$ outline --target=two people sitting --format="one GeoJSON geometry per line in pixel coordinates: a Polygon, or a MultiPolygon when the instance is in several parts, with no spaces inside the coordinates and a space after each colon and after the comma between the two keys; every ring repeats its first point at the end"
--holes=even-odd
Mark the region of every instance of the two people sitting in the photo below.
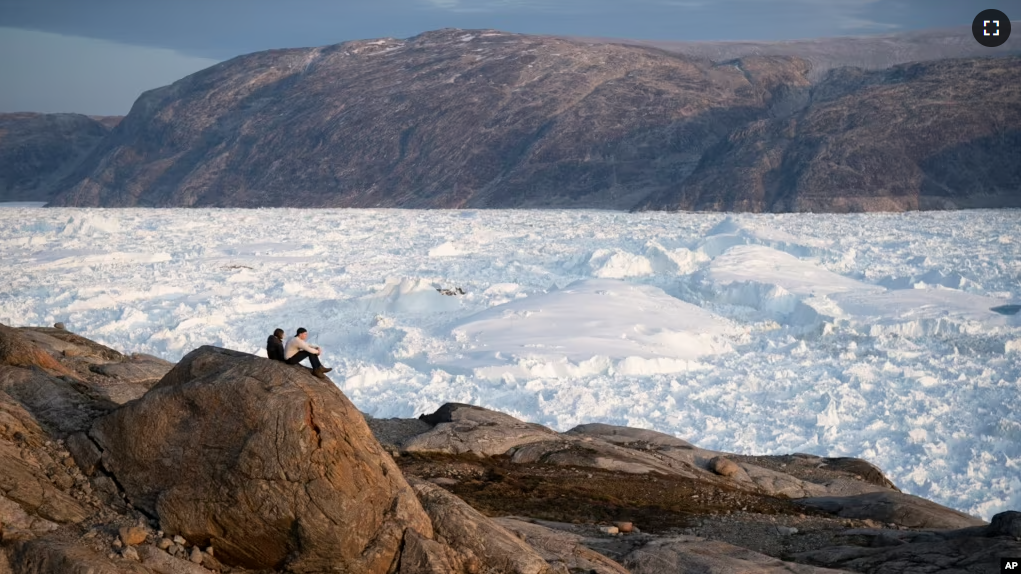
{"type": "Polygon", "coordinates": [[[312,367],[312,373],[319,378],[326,378],[325,374],[333,370],[331,368],[324,368],[318,357],[322,352],[321,347],[307,343],[308,333],[305,328],[298,328],[295,336],[291,338],[284,344],[284,330],[277,328],[267,341],[267,355],[269,359],[281,361],[291,365],[296,365],[307,358],[312,367]]]}

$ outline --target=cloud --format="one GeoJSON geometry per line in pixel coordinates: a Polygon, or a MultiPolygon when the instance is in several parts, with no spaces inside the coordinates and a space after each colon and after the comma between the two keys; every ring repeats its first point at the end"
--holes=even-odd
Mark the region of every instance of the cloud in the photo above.
{"type": "Polygon", "coordinates": [[[169,84],[185,76],[215,64],[217,60],[188,56],[169,49],[142,47],[83,37],[0,27],[0,52],[8,56],[0,59],[0,75],[4,80],[0,85],[0,112],[28,111],[41,112],[72,112],[96,115],[122,115],[127,113],[137,97],[144,91],[169,84]]]}

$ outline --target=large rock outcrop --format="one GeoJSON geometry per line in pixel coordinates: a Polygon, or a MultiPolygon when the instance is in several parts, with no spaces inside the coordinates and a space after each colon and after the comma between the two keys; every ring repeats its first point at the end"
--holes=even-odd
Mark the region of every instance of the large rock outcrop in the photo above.
{"type": "Polygon", "coordinates": [[[876,573],[982,574],[997,557],[1021,554],[1021,512],[999,513],[990,524],[897,491],[876,467],[857,459],[828,459],[811,455],[741,456],[699,449],[683,440],[649,430],[598,424],[583,425],[563,434],[479,407],[452,403],[421,419],[370,421],[401,466],[374,439],[365,420],[334,385],[311,376],[306,369],[209,346],[194,351],[153,384],[168,365],[153,357],[124,355],[61,329],[0,328],[0,574],[200,574],[251,566],[268,573],[507,574],[742,572],[821,574],[827,568],[876,573]],[[428,448],[411,452],[399,448],[419,437],[428,448]]]}
{"type": "Polygon", "coordinates": [[[90,434],[102,451],[102,465],[111,472],[134,506],[158,518],[164,531],[180,535],[192,543],[216,547],[218,559],[225,564],[264,569],[286,568],[293,572],[351,571],[369,574],[389,572],[396,565],[405,531],[410,528],[427,538],[433,536],[430,521],[397,467],[372,436],[362,416],[335,386],[310,376],[306,370],[228,350],[204,347],[190,353],[141,399],[129,403],[93,424],[90,434]]]}
{"type": "MultiPolygon", "coordinates": [[[[724,453],[698,448],[681,439],[655,431],[595,423],[578,426],[564,433],[558,433],[546,427],[521,421],[509,415],[471,405],[447,403],[431,414],[421,416],[420,420],[433,426],[416,435],[405,438],[397,448],[406,453],[472,454],[478,456],[508,455],[512,462],[520,464],[546,464],[567,467],[581,467],[638,474],[656,473],[724,484],[736,488],[792,498],[816,497],[825,495],[844,496],[888,491],[895,488],[880,474],[883,486],[854,473],[876,469],[864,461],[842,464],[853,469],[851,473],[841,470],[819,473],[807,480],[788,472],[782,472],[745,461],[731,462],[724,453]],[[720,472],[719,463],[727,464],[733,472],[720,472]]],[[[385,433],[385,422],[375,421],[376,428],[385,433]]]]}
{"type": "Polygon", "coordinates": [[[541,425],[526,423],[506,414],[471,405],[456,403],[447,403],[431,414],[421,416],[421,420],[433,426],[429,431],[412,437],[403,443],[402,447],[405,452],[443,452],[453,454],[470,453],[479,456],[489,456],[503,454],[514,448],[533,443],[558,439],[556,432],[541,425]]]}
{"type": "Polygon", "coordinates": [[[445,544],[451,551],[451,573],[496,572],[508,574],[558,574],[543,557],[522,540],[506,529],[483,515],[461,500],[440,487],[421,480],[410,479],[415,491],[433,522],[438,542],[445,544]]]}

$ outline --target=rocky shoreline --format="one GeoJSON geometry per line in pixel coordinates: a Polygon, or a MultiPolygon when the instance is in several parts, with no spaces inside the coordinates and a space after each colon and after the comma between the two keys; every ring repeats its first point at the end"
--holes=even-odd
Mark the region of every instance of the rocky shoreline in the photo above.
{"type": "Polygon", "coordinates": [[[642,429],[587,423],[563,433],[476,406],[450,403],[418,419],[374,419],[361,414],[335,385],[312,376],[308,370],[225,349],[202,346],[175,364],[144,355],[125,355],[60,328],[0,327],[0,574],[113,573],[199,574],[205,572],[525,573],[830,572],[899,573],[998,572],[999,557],[1021,555],[1021,512],[1000,513],[989,523],[898,490],[879,469],[863,460],[809,455],[750,456],[705,450],[673,436],[642,429]]]}

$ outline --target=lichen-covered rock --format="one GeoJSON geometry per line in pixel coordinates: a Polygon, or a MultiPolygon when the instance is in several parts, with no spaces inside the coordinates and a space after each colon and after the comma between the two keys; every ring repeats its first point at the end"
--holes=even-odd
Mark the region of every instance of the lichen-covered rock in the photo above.
{"type": "Polygon", "coordinates": [[[431,522],[394,463],[373,438],[362,416],[337,388],[311,376],[306,371],[250,355],[205,346],[189,354],[146,395],[96,422],[90,433],[103,451],[103,466],[113,473],[134,506],[159,517],[161,528],[169,534],[180,534],[192,544],[216,547],[216,556],[223,564],[266,569],[286,568],[293,572],[318,572],[333,569],[371,574],[388,572],[396,563],[406,528],[413,528],[429,538],[432,534],[431,522]]]}

